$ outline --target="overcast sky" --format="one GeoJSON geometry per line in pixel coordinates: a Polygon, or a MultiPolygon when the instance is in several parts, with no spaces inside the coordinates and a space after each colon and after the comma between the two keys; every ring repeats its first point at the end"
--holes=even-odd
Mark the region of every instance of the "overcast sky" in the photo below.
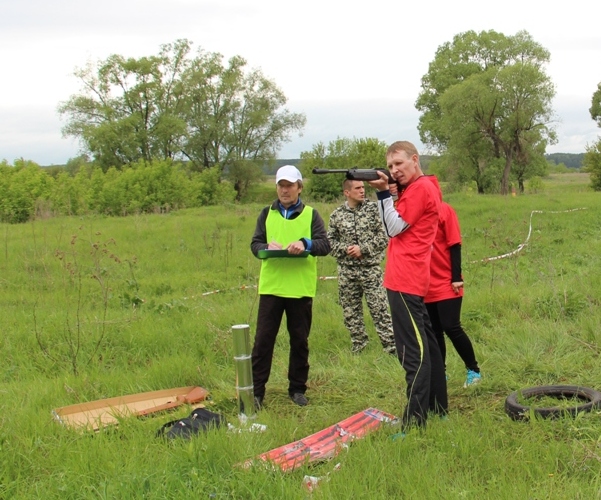
{"type": "Polygon", "coordinates": [[[357,138],[374,137],[389,142],[400,139],[414,141],[424,153],[417,130],[419,114],[413,106],[420,90],[420,82],[438,47],[464,31],[493,30],[511,36],[524,29],[552,55],[546,71],[556,86],[555,109],[559,142],[546,152],[582,153],[601,133],[588,113],[592,95],[601,81],[601,36],[598,0],[576,0],[566,5],[522,0],[505,0],[494,3],[467,0],[418,2],[313,0],[294,2],[279,0],[110,0],[99,2],[80,0],[0,0],[0,158],[12,162],[17,158],[30,159],[42,165],[62,164],[79,153],[79,145],[75,140],[62,138],[61,129],[65,124],[56,111],[58,104],[80,90],[80,83],[73,75],[75,69],[117,54],[133,58],[158,54],[161,45],[185,37],[206,51],[245,57],[249,68],[259,68],[281,88],[289,100],[287,107],[292,111],[305,113],[308,121],[302,137],[296,136],[280,150],[279,158],[295,158],[318,142],[326,143],[339,137],[357,138]]]}

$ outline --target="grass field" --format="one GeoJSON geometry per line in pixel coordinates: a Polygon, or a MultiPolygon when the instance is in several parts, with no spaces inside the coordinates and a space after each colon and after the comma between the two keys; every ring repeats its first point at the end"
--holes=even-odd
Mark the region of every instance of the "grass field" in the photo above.
{"type": "MultiPolygon", "coordinates": [[[[80,402],[178,386],[200,385],[212,392],[209,407],[238,427],[231,326],[248,322],[253,333],[257,308],[256,287],[260,265],[248,249],[259,209],[273,197],[271,184],[254,191],[260,202],[123,218],[88,217],[47,219],[20,225],[0,225],[0,305],[1,309],[0,364],[0,498],[122,499],[207,498],[307,498],[302,476],[328,476],[311,495],[315,498],[530,498],[601,498],[601,411],[591,411],[570,419],[513,421],[505,414],[504,403],[509,393],[524,387],[559,384],[601,388],[601,312],[601,196],[589,190],[585,174],[560,174],[543,180],[543,189],[515,197],[481,196],[470,190],[444,196],[457,210],[462,228],[465,293],[462,317],[484,374],[481,385],[463,390],[465,368],[449,343],[447,356],[450,414],[447,420],[431,420],[425,432],[412,432],[403,440],[390,439],[397,429],[387,427],[353,444],[331,461],[287,473],[259,467],[244,469],[236,465],[265,451],[306,436],[370,406],[399,416],[405,403],[403,373],[398,361],[383,353],[369,319],[370,345],[359,357],[350,354],[350,338],[343,326],[335,280],[319,280],[310,343],[309,407],[295,407],[287,397],[287,334],[283,328],[279,335],[264,409],[255,421],[268,426],[265,433],[232,433],[219,429],[187,441],[167,442],[154,436],[163,423],[189,414],[188,407],[142,419],[124,419],[119,426],[94,434],[71,430],[52,420],[51,409],[80,402]]],[[[318,262],[319,276],[336,276],[335,260],[327,256],[318,262]]],[[[326,220],[335,205],[313,203],[326,220]]]]}

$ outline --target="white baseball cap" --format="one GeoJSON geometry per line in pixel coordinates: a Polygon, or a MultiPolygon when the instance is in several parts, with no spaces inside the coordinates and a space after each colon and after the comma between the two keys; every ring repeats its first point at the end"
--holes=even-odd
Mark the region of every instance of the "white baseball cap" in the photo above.
{"type": "Polygon", "coordinates": [[[291,165],[286,165],[279,168],[276,174],[276,184],[280,182],[281,180],[285,180],[293,183],[298,181],[302,181],[302,176],[300,171],[295,167],[291,165]]]}

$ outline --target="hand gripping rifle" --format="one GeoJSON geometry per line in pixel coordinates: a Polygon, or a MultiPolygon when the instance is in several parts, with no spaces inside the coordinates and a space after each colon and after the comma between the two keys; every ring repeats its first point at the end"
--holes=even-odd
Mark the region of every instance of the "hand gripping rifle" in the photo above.
{"type": "Polygon", "coordinates": [[[346,179],[362,181],[371,181],[380,179],[378,172],[381,172],[387,175],[389,185],[395,183],[387,169],[361,169],[355,168],[344,170],[346,169],[326,169],[314,168],[312,171],[313,174],[326,174],[343,173],[346,175],[346,179]]]}

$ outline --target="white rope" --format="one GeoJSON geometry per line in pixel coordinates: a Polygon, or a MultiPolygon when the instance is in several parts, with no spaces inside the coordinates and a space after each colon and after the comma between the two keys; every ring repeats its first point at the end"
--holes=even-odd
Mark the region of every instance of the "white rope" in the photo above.
{"type": "Polygon", "coordinates": [[[532,232],[532,220],[533,214],[538,213],[550,213],[555,214],[562,213],[566,213],[588,209],[583,207],[584,208],[578,208],[561,211],[553,211],[533,210],[530,215],[530,218],[528,234],[526,240],[522,243],[514,250],[510,252],[500,255],[486,258],[469,262],[471,264],[480,263],[484,263],[501,259],[510,257],[518,254],[521,250],[527,246],[532,232]]]}
{"type": "Polygon", "coordinates": [[[202,293],[201,296],[205,296],[220,293],[226,291],[237,290],[256,289],[258,285],[241,285],[240,287],[236,287],[230,288],[226,290],[219,290],[219,289],[206,292],[202,293]]]}

